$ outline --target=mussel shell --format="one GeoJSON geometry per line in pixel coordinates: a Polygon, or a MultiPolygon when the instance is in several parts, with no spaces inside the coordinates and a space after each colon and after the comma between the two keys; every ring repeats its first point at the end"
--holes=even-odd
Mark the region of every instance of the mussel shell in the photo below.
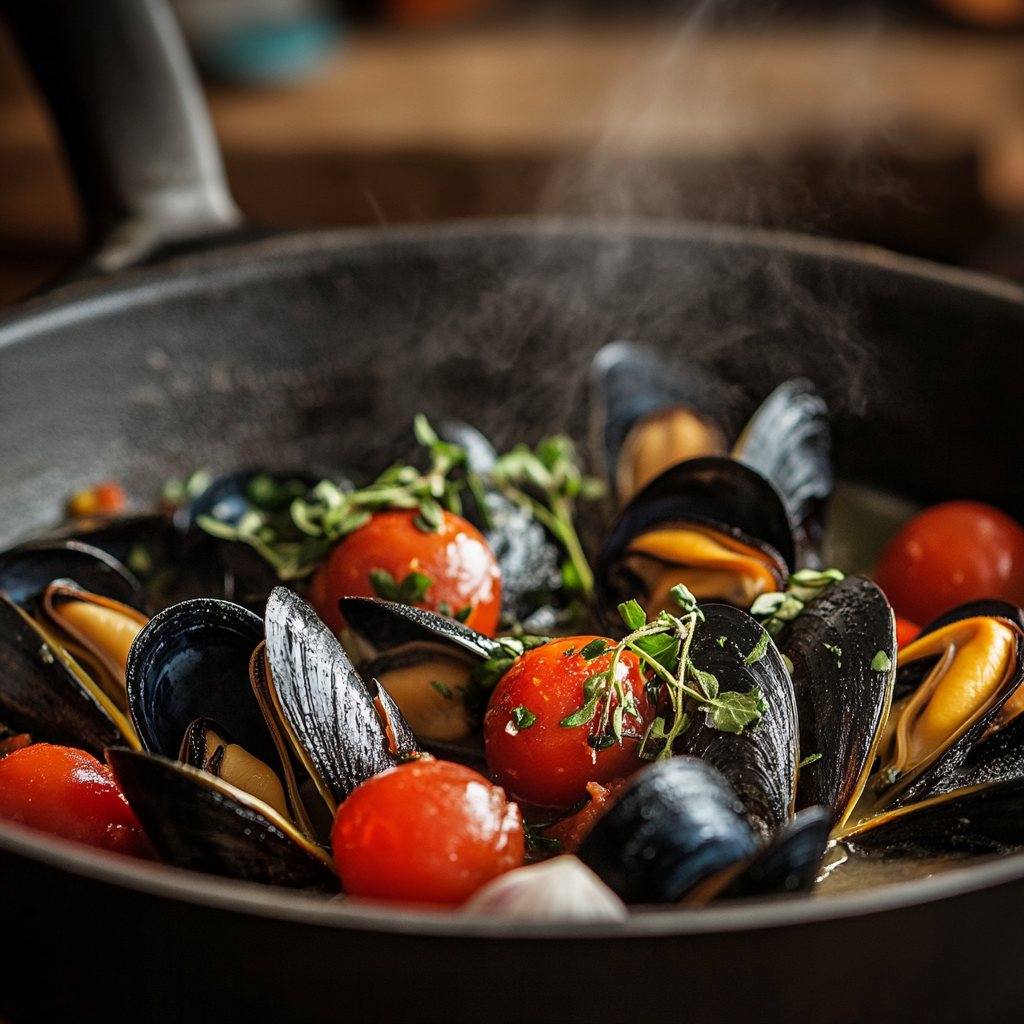
{"type": "Polygon", "coordinates": [[[831,829],[831,815],[828,809],[821,807],[808,807],[798,812],[792,821],[742,871],[722,895],[726,897],[748,897],[807,893],[813,888],[828,842],[831,829]]]}
{"type": "Polygon", "coordinates": [[[146,607],[146,600],[141,584],[123,564],[104,550],[76,540],[30,542],[0,554],[0,588],[14,603],[27,610],[31,607],[33,598],[55,579],[72,579],[85,590],[120,602],[144,614],[146,607]]]}
{"type": "Polygon", "coordinates": [[[635,775],[610,808],[598,820],[577,851],[577,856],[627,903],[662,903],[678,900],[699,883],[758,852],[758,841],[746,820],[742,803],[721,773],[711,765],[694,757],[680,756],[652,764],[635,775]]]}
{"type": "Polygon", "coordinates": [[[698,626],[689,654],[695,667],[716,676],[721,692],[748,692],[756,686],[767,709],[758,723],[738,735],[714,728],[702,716],[683,736],[678,749],[701,758],[721,771],[747,809],[753,825],[765,842],[788,822],[793,815],[799,754],[797,711],[792,681],[774,644],[769,641],[762,656],[751,664],[744,663],[767,635],[757,620],[730,605],[712,604],[701,606],[706,621],[698,626]]]}
{"type": "MultiPolygon", "coordinates": [[[[395,763],[381,718],[375,707],[374,696],[360,678],[337,640],[306,603],[291,591],[278,586],[270,595],[265,616],[266,647],[274,692],[288,728],[335,804],[340,804],[357,785],[395,763]]],[[[400,730],[404,737],[408,727],[394,703],[388,698],[388,714],[404,724],[400,730]]]]}
{"type": "Polygon", "coordinates": [[[34,740],[81,748],[101,758],[105,747],[136,743],[129,725],[109,699],[88,687],[74,670],[72,660],[58,647],[50,644],[34,622],[5,595],[0,594],[0,722],[18,732],[28,732],[34,740]]]}
{"type": "Polygon", "coordinates": [[[797,795],[797,807],[825,806],[830,811],[833,827],[844,822],[864,787],[873,762],[878,741],[888,715],[896,666],[895,618],[881,590],[866,578],[853,576],[832,585],[806,608],[780,639],[780,651],[791,660],[800,731],[800,748],[803,755],[820,754],[820,758],[800,771],[797,795]],[[880,650],[890,662],[885,672],[873,669],[871,665],[880,650]]]}
{"type": "Polygon", "coordinates": [[[129,711],[145,751],[176,758],[187,727],[198,718],[212,718],[222,723],[245,749],[267,764],[275,767],[279,760],[249,679],[249,661],[254,650],[264,638],[261,619],[240,606],[213,599],[194,599],[172,606],[151,619],[133,643],[127,663],[126,680],[129,711]]]}
{"type": "Polygon", "coordinates": [[[109,749],[106,757],[132,808],[161,859],[174,866],[272,885],[337,889],[339,884],[329,858],[268,806],[207,773],[168,758],[124,749],[109,749]]]}
{"type": "Polygon", "coordinates": [[[339,600],[339,609],[352,630],[371,645],[378,654],[409,643],[419,642],[450,646],[469,653],[483,661],[502,656],[502,648],[498,642],[450,618],[422,609],[399,603],[368,598],[348,597],[339,600]]]}
{"type": "Polygon", "coordinates": [[[275,471],[247,470],[224,475],[212,481],[208,487],[187,504],[178,509],[174,518],[175,529],[193,538],[205,535],[197,523],[199,515],[207,515],[228,525],[237,526],[245,514],[254,507],[247,494],[250,483],[257,477],[269,477],[279,484],[285,484],[296,480],[311,489],[319,482],[319,478],[306,473],[275,471]]]}
{"type": "Polygon", "coordinates": [[[935,855],[949,853],[971,853],[1004,852],[1024,846],[1024,779],[1018,778],[954,790],[911,805],[886,812],[844,831],[837,836],[838,840],[857,849],[907,855],[935,855]]]}

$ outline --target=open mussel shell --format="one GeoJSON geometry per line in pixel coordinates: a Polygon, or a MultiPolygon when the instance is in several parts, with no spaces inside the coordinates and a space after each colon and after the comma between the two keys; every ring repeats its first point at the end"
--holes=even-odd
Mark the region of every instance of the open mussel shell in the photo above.
{"type": "Polygon", "coordinates": [[[161,859],[174,866],[227,876],[232,878],[281,886],[338,889],[338,882],[330,858],[318,847],[307,840],[270,806],[206,772],[168,758],[124,749],[109,749],[106,757],[132,808],[161,859]]]}
{"type": "Polygon", "coordinates": [[[196,599],[177,604],[156,615],[136,638],[129,655],[126,678],[129,711],[145,750],[171,758],[177,757],[186,729],[198,718],[212,718],[222,723],[245,749],[272,767],[277,763],[277,754],[250,683],[249,666],[251,656],[264,637],[261,619],[238,605],[212,599],[196,599]]]}
{"type": "Polygon", "coordinates": [[[779,575],[777,585],[781,589],[794,562],[794,543],[785,508],[773,486],[757,473],[738,462],[725,457],[704,457],[685,461],[670,468],[645,486],[628,504],[614,525],[598,559],[595,572],[596,592],[600,609],[605,618],[614,622],[617,603],[639,595],[619,580],[620,564],[631,542],[660,524],[671,523],[690,523],[711,528],[763,553],[776,568],[779,575]]]}
{"type": "Polygon", "coordinates": [[[703,759],[723,773],[749,813],[753,827],[766,842],[793,817],[799,753],[797,711],[793,685],[779,653],[760,624],[749,615],[729,605],[709,604],[701,607],[706,620],[698,626],[689,654],[695,667],[716,677],[720,693],[759,690],[765,709],[759,722],[739,735],[719,730],[708,723],[702,713],[682,738],[676,749],[703,759]]]}
{"type": "Polygon", "coordinates": [[[831,815],[825,807],[809,807],[797,813],[793,820],[748,864],[742,869],[722,895],[724,897],[748,897],[772,895],[790,895],[810,892],[813,887],[828,844],[831,827],[831,815]]]}
{"type": "Polygon", "coordinates": [[[100,758],[107,746],[138,744],[131,725],[117,707],[60,646],[43,632],[38,624],[4,595],[0,594],[0,722],[19,732],[27,732],[36,740],[81,748],[100,758]]]}
{"type": "Polygon", "coordinates": [[[293,746],[332,811],[363,781],[389,767],[408,752],[411,734],[397,707],[382,688],[365,686],[339,642],[304,601],[291,591],[278,586],[269,597],[265,617],[266,655],[276,712],[293,746]]]}
{"type": "Polygon", "coordinates": [[[450,618],[422,609],[399,603],[368,598],[350,597],[339,600],[339,608],[351,629],[371,647],[373,656],[409,644],[440,644],[472,655],[482,661],[501,656],[501,647],[497,641],[450,618]]]}
{"type": "Polygon", "coordinates": [[[1024,847],[1024,777],[958,789],[929,798],[908,806],[888,811],[841,832],[836,837],[840,842],[858,849],[894,855],[928,856],[955,853],[1005,852],[1024,847]]]}
{"type": "Polygon", "coordinates": [[[0,590],[20,607],[30,611],[34,598],[56,579],[72,579],[85,590],[117,601],[143,613],[146,607],[145,595],[139,581],[122,563],[104,550],[76,540],[29,542],[0,554],[0,590]]]}
{"type": "Polygon", "coordinates": [[[865,786],[888,714],[896,668],[895,617],[879,587],[863,577],[849,577],[829,587],[807,607],[780,639],[779,649],[791,662],[800,729],[800,749],[804,757],[819,753],[821,758],[801,769],[797,793],[797,807],[825,806],[830,812],[833,828],[844,823],[865,786]]]}
{"type": "MultiPolygon", "coordinates": [[[[866,801],[874,784],[879,799],[868,810],[876,812],[908,806],[932,796],[999,779],[1008,779],[1024,771],[1024,715],[1019,714],[998,732],[993,732],[1005,705],[1018,699],[1016,692],[1024,681],[1024,632],[1019,609],[1000,601],[971,602],[945,614],[927,628],[918,639],[966,619],[989,617],[1003,620],[1015,630],[1015,664],[1012,675],[989,706],[946,745],[924,763],[885,788],[870,779],[865,794],[866,801]]],[[[912,697],[939,659],[932,655],[898,666],[894,687],[894,699],[906,700],[912,697]]],[[[892,714],[903,710],[894,704],[892,714]]]]}
{"type": "Polygon", "coordinates": [[[664,903],[678,900],[701,883],[757,853],[759,842],[747,822],[743,805],[723,775],[711,765],[694,757],[680,756],[652,764],[635,775],[612,806],[598,820],[577,851],[577,856],[627,903],[664,903]]]}

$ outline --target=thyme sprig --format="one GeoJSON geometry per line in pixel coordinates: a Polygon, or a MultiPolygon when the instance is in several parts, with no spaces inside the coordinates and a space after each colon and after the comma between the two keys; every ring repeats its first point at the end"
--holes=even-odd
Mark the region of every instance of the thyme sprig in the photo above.
{"type": "Polygon", "coordinates": [[[803,569],[791,575],[786,591],[763,594],[756,598],[750,609],[750,614],[761,621],[762,625],[773,640],[777,639],[789,624],[802,614],[807,604],[814,600],[829,587],[845,578],[844,573],[837,569],[832,568],[823,570],[803,569]]]}
{"type": "Polygon", "coordinates": [[[663,691],[669,702],[671,721],[664,715],[656,717],[642,738],[640,755],[662,759],[672,757],[674,741],[692,726],[691,706],[706,714],[710,727],[737,734],[758,723],[766,708],[756,687],[747,693],[730,692],[720,693],[717,677],[698,668],[691,659],[691,647],[704,616],[691,592],[681,584],[670,591],[684,614],[676,616],[664,610],[650,623],[640,605],[632,600],[619,605],[619,612],[631,632],[612,648],[602,638],[590,642],[579,654],[589,662],[612,652],[608,668],[590,675],[584,684],[584,705],[560,722],[562,727],[574,727],[598,720],[587,740],[596,751],[623,740],[623,715],[638,715],[632,691],[625,688],[617,674],[623,650],[632,651],[653,675],[648,686],[648,697],[656,702],[663,691]],[[661,745],[657,755],[647,752],[654,745],[661,745]]]}

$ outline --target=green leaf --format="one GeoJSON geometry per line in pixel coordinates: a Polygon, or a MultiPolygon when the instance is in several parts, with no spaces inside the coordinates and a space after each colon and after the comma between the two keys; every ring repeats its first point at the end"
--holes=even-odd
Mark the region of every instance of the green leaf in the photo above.
{"type": "Polygon", "coordinates": [[[454,614],[454,618],[461,623],[465,623],[471,615],[473,610],[471,605],[467,605],[460,609],[454,614]]]}
{"type": "Polygon", "coordinates": [[[404,604],[411,605],[421,601],[429,588],[434,584],[430,577],[418,572],[414,572],[406,576],[398,587],[398,596],[397,600],[404,604]]]}
{"type": "Polygon", "coordinates": [[[523,829],[525,842],[527,846],[539,853],[556,855],[562,852],[562,845],[560,841],[543,835],[538,827],[523,823],[523,829]]]}
{"type": "Polygon", "coordinates": [[[401,602],[400,590],[398,585],[391,574],[385,570],[371,570],[368,574],[370,584],[375,594],[381,599],[396,602],[401,602]]]}
{"type": "Polygon", "coordinates": [[[490,659],[481,663],[473,668],[470,674],[471,682],[482,689],[492,689],[502,677],[514,664],[514,657],[490,659]]]}
{"type": "Polygon", "coordinates": [[[784,602],[787,596],[784,592],[772,592],[759,595],[754,601],[750,608],[750,614],[755,617],[761,618],[773,615],[784,602]]]}
{"type": "Polygon", "coordinates": [[[691,673],[702,689],[707,699],[712,700],[719,696],[719,684],[717,678],[711,673],[700,670],[691,664],[690,669],[691,673]]]}
{"type": "Polygon", "coordinates": [[[618,605],[618,611],[623,621],[630,631],[635,631],[640,629],[646,625],[646,615],[643,609],[636,600],[632,599],[618,605]]]}
{"type": "Polygon", "coordinates": [[[804,611],[805,603],[791,594],[787,594],[784,600],[774,613],[774,617],[784,622],[789,622],[795,620],[804,611]]]}
{"type": "Polygon", "coordinates": [[[751,665],[761,660],[767,650],[770,640],[768,633],[764,631],[753,649],[743,662],[744,665],[751,665]]]}
{"type": "Polygon", "coordinates": [[[888,672],[891,667],[891,662],[889,657],[884,650],[879,650],[874,657],[871,663],[871,669],[880,672],[888,672]]]}
{"type": "Polygon", "coordinates": [[[625,710],[624,706],[620,704],[615,709],[612,716],[612,725],[613,733],[617,741],[621,743],[622,739],[623,722],[623,718],[625,710]]]}
{"type": "Polygon", "coordinates": [[[582,579],[576,566],[570,559],[562,563],[561,572],[562,586],[566,589],[571,591],[582,592],[584,588],[582,579]]]}
{"type": "Polygon", "coordinates": [[[609,748],[617,742],[616,737],[612,734],[604,734],[598,735],[590,734],[587,738],[588,745],[599,752],[609,748]]]}
{"type": "Polygon", "coordinates": [[[688,614],[694,611],[697,606],[696,597],[682,584],[678,584],[671,589],[670,594],[682,610],[688,614]]]}
{"type": "Polygon", "coordinates": [[[601,692],[597,692],[580,708],[572,714],[564,718],[560,721],[559,726],[568,728],[577,727],[589,723],[594,717],[597,711],[597,706],[601,696],[601,692]]]}
{"type": "Polygon", "coordinates": [[[536,721],[536,715],[529,711],[523,704],[511,710],[510,714],[515,727],[520,731],[527,729],[534,725],[536,721]]]}
{"type": "Polygon", "coordinates": [[[814,763],[822,758],[822,753],[816,753],[807,756],[799,762],[798,768],[802,769],[814,763]]]}
{"type": "Polygon", "coordinates": [[[782,659],[786,669],[787,673],[791,676],[793,675],[794,669],[793,663],[789,657],[782,653],[782,659]]]}
{"type": "Polygon", "coordinates": [[[725,643],[728,637],[723,636],[719,636],[716,640],[716,642],[720,648],[724,648],[725,643]]]}
{"type": "Polygon", "coordinates": [[[599,693],[602,684],[610,680],[610,671],[606,670],[601,672],[594,673],[586,679],[583,685],[583,691],[584,701],[589,701],[595,694],[599,693]]]}
{"type": "Polygon", "coordinates": [[[443,510],[440,504],[432,498],[426,497],[419,501],[419,514],[414,521],[414,525],[424,533],[435,533],[443,523],[443,510]]]}
{"type": "Polygon", "coordinates": [[[823,642],[823,647],[833,654],[837,661],[837,667],[841,667],[842,663],[841,659],[842,657],[842,650],[840,647],[831,645],[823,642]]]}
{"type": "Polygon", "coordinates": [[[438,436],[429,423],[425,415],[420,413],[414,417],[413,426],[414,433],[417,440],[420,444],[426,447],[436,444],[439,440],[438,436]]]}
{"type": "Polygon", "coordinates": [[[580,656],[586,661],[592,661],[604,654],[609,648],[607,641],[602,638],[595,638],[586,645],[580,652],[580,656]]]}
{"type": "Polygon", "coordinates": [[[700,707],[707,713],[711,725],[718,730],[740,735],[746,727],[757,723],[766,709],[758,690],[755,688],[747,693],[727,692],[720,694],[713,705],[700,707]]]}
{"type": "Polygon", "coordinates": [[[197,524],[206,532],[221,539],[234,541],[239,539],[237,530],[233,527],[205,514],[200,514],[196,520],[197,524]]]}
{"type": "Polygon", "coordinates": [[[452,699],[452,692],[450,688],[444,684],[437,681],[430,681],[430,685],[445,699],[448,700],[452,699]]]}
{"type": "Polygon", "coordinates": [[[670,672],[674,671],[677,665],[680,647],[680,642],[674,635],[662,633],[638,638],[634,642],[634,646],[643,651],[670,672]]]}

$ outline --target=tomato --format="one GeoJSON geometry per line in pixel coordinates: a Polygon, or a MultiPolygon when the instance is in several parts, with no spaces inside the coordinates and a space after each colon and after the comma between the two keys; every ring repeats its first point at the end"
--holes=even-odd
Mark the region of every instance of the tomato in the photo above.
{"type": "MultiPolygon", "coordinates": [[[[591,745],[601,717],[600,705],[590,722],[570,727],[559,724],[585,705],[584,684],[589,677],[610,668],[611,653],[586,663],[579,653],[596,637],[584,636],[552,641],[521,656],[495,687],[483,723],[488,765],[497,779],[513,797],[536,806],[569,809],[586,795],[588,782],[604,783],[633,774],[643,763],[638,754],[639,740],[653,719],[654,711],[644,692],[644,678],[639,660],[628,650],[622,654],[616,675],[633,694],[639,715],[623,714],[624,739],[600,750],[591,745]]],[[[619,704],[613,694],[611,711],[619,704]]]]}
{"type": "Polygon", "coordinates": [[[381,597],[371,582],[370,573],[384,570],[398,586],[412,574],[421,573],[431,581],[417,607],[451,615],[470,608],[465,625],[493,637],[498,625],[501,602],[500,571],[495,557],[480,532],[466,520],[445,510],[442,524],[435,532],[427,533],[416,527],[417,509],[379,512],[366,524],[348,536],[334,550],[312,578],[307,598],[324,623],[338,635],[346,626],[336,603],[343,597],[381,597]]]}
{"type": "Polygon", "coordinates": [[[913,642],[922,631],[923,628],[905,618],[896,615],[896,634],[897,648],[901,649],[913,642]]]}
{"type": "Polygon", "coordinates": [[[493,877],[523,864],[524,837],[519,807],[507,801],[503,791],[469,767],[423,755],[419,759],[388,769],[359,785],[338,809],[332,832],[333,853],[345,892],[355,896],[440,904],[461,904],[493,877]]]}
{"type": "Polygon", "coordinates": [[[15,751],[0,760],[0,818],[22,823],[58,836],[129,855],[154,859],[152,848],[110,769],[87,752],[69,747],[38,743],[15,751]]]}
{"type": "Polygon", "coordinates": [[[73,517],[79,518],[94,515],[110,515],[122,513],[127,506],[127,496],[122,486],[114,481],[104,481],[93,487],[76,492],[70,499],[68,505],[68,512],[73,517]]]}
{"type": "Polygon", "coordinates": [[[1006,514],[990,506],[970,501],[952,501],[929,508],[912,519],[893,539],[883,554],[873,574],[874,581],[882,588],[898,616],[926,625],[945,612],[966,602],[988,598],[1002,599],[1018,606],[1024,605],[1024,529],[1006,514]]]}

